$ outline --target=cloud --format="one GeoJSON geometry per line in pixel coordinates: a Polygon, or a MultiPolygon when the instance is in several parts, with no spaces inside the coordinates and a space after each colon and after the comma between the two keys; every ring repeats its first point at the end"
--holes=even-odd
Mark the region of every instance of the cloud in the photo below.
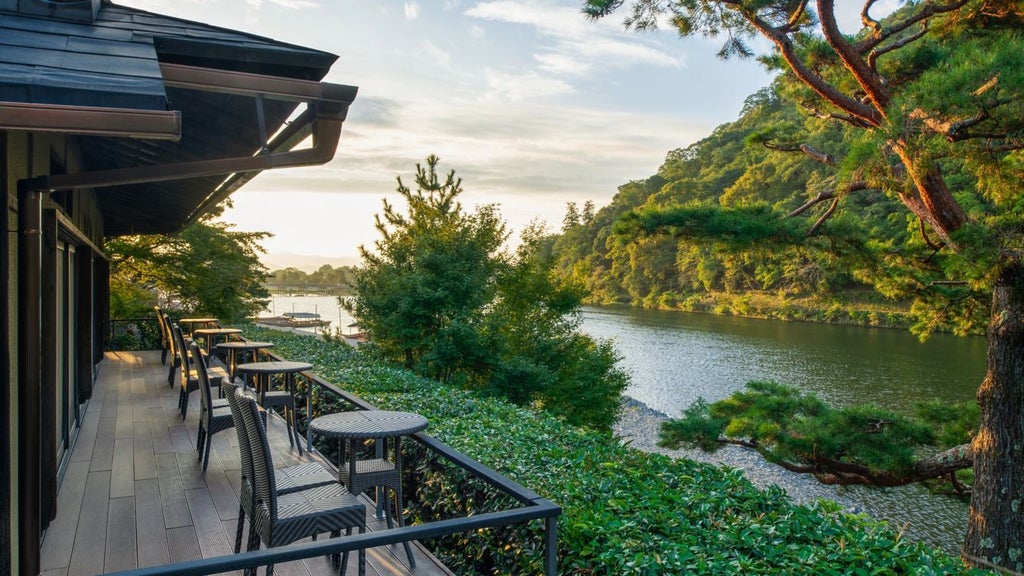
{"type": "Polygon", "coordinates": [[[425,56],[432,62],[443,69],[451,69],[452,54],[448,52],[428,40],[423,42],[423,55],[425,56]]]}
{"type": "Polygon", "coordinates": [[[251,8],[255,10],[259,10],[263,7],[264,1],[286,9],[294,10],[299,9],[311,9],[320,7],[319,2],[312,0],[246,0],[246,4],[251,8]]]}
{"type": "Polygon", "coordinates": [[[404,12],[406,19],[411,21],[417,20],[419,16],[419,6],[417,2],[406,2],[404,5],[404,12]]]}
{"type": "Polygon", "coordinates": [[[585,75],[598,67],[629,67],[639,65],[680,68],[684,61],[677,55],[667,52],[645,37],[624,31],[619,24],[605,21],[589,22],[576,7],[551,5],[534,1],[499,0],[479,3],[465,11],[466,16],[488,21],[530,26],[534,28],[538,36],[546,40],[534,57],[539,70],[551,74],[585,75]]]}
{"type": "Polygon", "coordinates": [[[471,24],[468,29],[470,37],[474,38],[479,40],[486,36],[486,32],[484,28],[476,24],[471,24]]]}
{"type": "Polygon", "coordinates": [[[572,92],[573,88],[569,83],[559,79],[531,72],[516,74],[503,72],[491,69],[485,69],[485,76],[488,87],[488,91],[484,99],[488,101],[505,102],[516,102],[572,92]]]}
{"type": "Polygon", "coordinates": [[[387,127],[398,125],[397,116],[402,104],[394,100],[380,97],[360,96],[350,110],[348,119],[359,126],[380,126],[387,127]]]}

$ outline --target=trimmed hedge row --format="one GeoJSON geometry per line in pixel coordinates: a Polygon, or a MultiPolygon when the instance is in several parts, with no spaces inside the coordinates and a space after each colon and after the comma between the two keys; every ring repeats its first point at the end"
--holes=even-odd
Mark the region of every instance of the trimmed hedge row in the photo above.
{"type": "MultiPolygon", "coordinates": [[[[517,407],[507,402],[448,387],[378,363],[344,345],[277,331],[249,328],[246,336],[276,342],[275,351],[286,358],[311,362],[317,374],[382,408],[416,411],[430,419],[429,433],[477,460],[564,507],[559,523],[559,573],[587,575],[741,574],[975,574],[950,555],[901,539],[892,529],[865,516],[842,514],[835,504],[824,502],[814,506],[794,506],[780,489],[758,490],[738,471],[644,452],[624,446],[609,435],[569,426],[547,414],[517,407]]],[[[420,446],[410,446],[407,483],[415,497],[406,506],[415,522],[503,509],[514,504],[445,463],[426,458],[420,446]]],[[[543,525],[535,525],[456,536],[432,543],[437,556],[459,574],[541,574],[543,525]]]]}

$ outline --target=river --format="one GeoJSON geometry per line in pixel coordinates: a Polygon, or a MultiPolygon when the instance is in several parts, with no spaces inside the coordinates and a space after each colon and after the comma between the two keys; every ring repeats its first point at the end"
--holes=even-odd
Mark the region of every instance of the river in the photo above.
{"type": "MultiPolygon", "coordinates": [[[[939,333],[923,343],[908,332],[901,330],[750,319],[692,313],[641,310],[627,307],[592,307],[584,309],[582,331],[596,337],[611,339],[622,358],[619,365],[632,376],[626,394],[673,418],[698,397],[713,401],[727,397],[750,380],[772,380],[814,393],[836,407],[868,402],[909,414],[915,402],[930,399],[949,401],[972,400],[984,375],[986,343],[981,337],[963,339],[939,333]]],[[[966,527],[967,505],[950,497],[933,495],[917,485],[886,489],[862,487],[821,487],[824,493],[858,511],[889,521],[909,538],[957,553],[966,527]]],[[[757,473],[755,466],[749,468],[748,475],[757,473]]]]}
{"type": "MultiPolygon", "coordinates": [[[[582,331],[596,337],[611,339],[622,357],[620,364],[632,377],[626,393],[653,409],[674,417],[697,398],[715,401],[729,396],[751,380],[772,380],[812,392],[836,407],[868,402],[909,413],[915,402],[930,399],[949,401],[972,400],[984,374],[986,343],[981,337],[962,339],[939,333],[922,343],[908,331],[740,318],[725,316],[634,309],[627,307],[588,307],[583,310],[582,331]]],[[[917,485],[888,489],[820,486],[804,477],[786,482],[797,501],[820,497],[833,498],[848,508],[890,522],[908,537],[956,553],[966,527],[967,505],[950,497],[933,495],[917,485]]],[[[276,316],[286,312],[312,312],[331,322],[330,330],[352,331],[353,318],[338,305],[336,296],[275,295],[263,316],[276,316]]],[[[774,482],[783,471],[765,472],[767,465],[743,465],[757,459],[747,455],[730,464],[774,482]]]]}

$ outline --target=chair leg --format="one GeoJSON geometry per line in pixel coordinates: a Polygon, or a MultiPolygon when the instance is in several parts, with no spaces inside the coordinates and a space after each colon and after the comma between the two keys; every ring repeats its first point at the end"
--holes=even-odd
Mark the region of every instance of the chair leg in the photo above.
{"type": "Polygon", "coordinates": [[[204,426],[203,426],[201,421],[197,433],[197,440],[196,451],[199,459],[202,460],[203,449],[203,445],[205,434],[204,426]]]}
{"type": "Polygon", "coordinates": [[[235,542],[234,551],[235,553],[239,553],[241,550],[243,527],[245,517],[245,513],[244,509],[241,505],[239,508],[235,542]]]}
{"type": "Polygon", "coordinates": [[[202,457],[203,463],[203,467],[202,467],[204,474],[207,469],[209,461],[211,444],[212,444],[212,435],[207,433],[205,437],[205,446],[204,453],[202,457]]]}

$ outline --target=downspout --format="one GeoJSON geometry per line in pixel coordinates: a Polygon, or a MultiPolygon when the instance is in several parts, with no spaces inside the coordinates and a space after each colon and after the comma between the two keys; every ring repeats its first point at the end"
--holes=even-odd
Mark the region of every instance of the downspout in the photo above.
{"type": "Polygon", "coordinates": [[[40,573],[40,560],[41,512],[40,508],[41,464],[41,413],[39,387],[41,376],[41,303],[42,209],[44,193],[23,180],[19,182],[19,228],[21,232],[18,267],[19,305],[18,389],[19,431],[18,453],[19,459],[19,543],[20,573],[31,575],[40,573]]]}

